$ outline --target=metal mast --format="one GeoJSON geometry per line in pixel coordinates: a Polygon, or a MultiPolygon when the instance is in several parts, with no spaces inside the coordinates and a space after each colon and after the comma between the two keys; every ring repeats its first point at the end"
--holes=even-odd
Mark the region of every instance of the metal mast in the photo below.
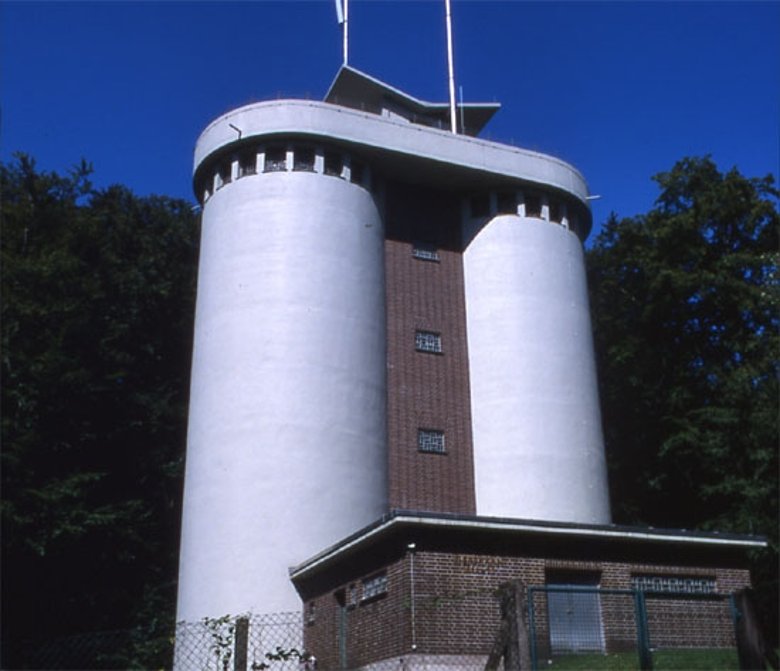
{"type": "Polygon", "coordinates": [[[453,52],[452,27],[451,12],[451,0],[445,0],[448,61],[449,90],[451,129],[452,133],[457,133],[457,127],[456,104],[454,75],[453,52]]]}

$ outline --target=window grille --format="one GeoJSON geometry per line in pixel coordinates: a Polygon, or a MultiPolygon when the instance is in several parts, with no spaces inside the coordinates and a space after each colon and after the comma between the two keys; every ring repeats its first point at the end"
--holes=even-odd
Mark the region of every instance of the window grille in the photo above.
{"type": "Polygon", "coordinates": [[[675,576],[643,575],[635,575],[631,577],[632,589],[650,592],[705,594],[715,593],[716,583],[715,578],[707,577],[675,576]]]}
{"type": "Polygon", "coordinates": [[[444,431],[425,429],[418,429],[418,448],[420,452],[437,453],[445,453],[444,431]]]}
{"type": "Polygon", "coordinates": [[[362,596],[361,600],[365,601],[387,593],[387,574],[383,572],[362,581],[362,596]]]}
{"type": "Polygon", "coordinates": [[[421,331],[416,331],[415,336],[415,346],[417,351],[436,353],[441,353],[442,351],[441,335],[435,332],[421,331]]]}
{"type": "Polygon", "coordinates": [[[435,246],[424,243],[414,243],[412,249],[412,256],[418,259],[428,261],[439,261],[439,255],[435,246]]]}

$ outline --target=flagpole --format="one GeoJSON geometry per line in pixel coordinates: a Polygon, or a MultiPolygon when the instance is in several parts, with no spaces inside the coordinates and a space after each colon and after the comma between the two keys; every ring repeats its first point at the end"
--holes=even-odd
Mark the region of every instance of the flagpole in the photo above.
{"type": "Polygon", "coordinates": [[[452,32],[451,7],[451,0],[445,0],[448,61],[449,90],[451,126],[452,133],[457,133],[457,123],[455,95],[452,32]]]}
{"type": "Polygon", "coordinates": [[[343,32],[343,64],[347,66],[348,58],[348,0],[335,0],[335,4],[338,24],[342,26],[343,32]]]}
{"type": "Polygon", "coordinates": [[[346,65],[348,64],[348,33],[349,11],[349,0],[344,0],[344,13],[343,36],[343,64],[346,65]]]}

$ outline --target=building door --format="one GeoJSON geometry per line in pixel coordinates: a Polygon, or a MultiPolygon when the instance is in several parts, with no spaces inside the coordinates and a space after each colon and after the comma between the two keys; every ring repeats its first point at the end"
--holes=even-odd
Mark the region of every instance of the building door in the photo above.
{"type": "Polygon", "coordinates": [[[597,576],[581,576],[572,575],[547,580],[547,596],[549,627],[551,651],[553,655],[580,652],[605,652],[603,624],[597,576]]]}

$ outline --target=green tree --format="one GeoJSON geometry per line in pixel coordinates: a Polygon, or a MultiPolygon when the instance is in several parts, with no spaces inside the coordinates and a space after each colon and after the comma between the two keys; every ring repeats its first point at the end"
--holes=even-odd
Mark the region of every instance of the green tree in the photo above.
{"type": "Polygon", "coordinates": [[[18,642],[78,632],[146,625],[149,637],[165,635],[173,619],[182,464],[184,451],[198,227],[189,203],[162,197],[139,198],[120,186],[97,191],[89,184],[90,165],[83,163],[66,176],[38,171],[32,159],[20,155],[14,163],[0,166],[2,197],[2,413],[3,633],[5,657],[19,647],[18,642]]]}
{"type": "Polygon", "coordinates": [[[614,516],[618,522],[763,534],[768,535],[773,550],[756,559],[753,574],[764,594],[777,598],[778,452],[778,212],[773,178],[747,179],[734,169],[722,175],[710,158],[690,158],[654,178],[661,190],[655,207],[645,215],[620,220],[613,214],[588,252],[589,278],[614,516]]]}

